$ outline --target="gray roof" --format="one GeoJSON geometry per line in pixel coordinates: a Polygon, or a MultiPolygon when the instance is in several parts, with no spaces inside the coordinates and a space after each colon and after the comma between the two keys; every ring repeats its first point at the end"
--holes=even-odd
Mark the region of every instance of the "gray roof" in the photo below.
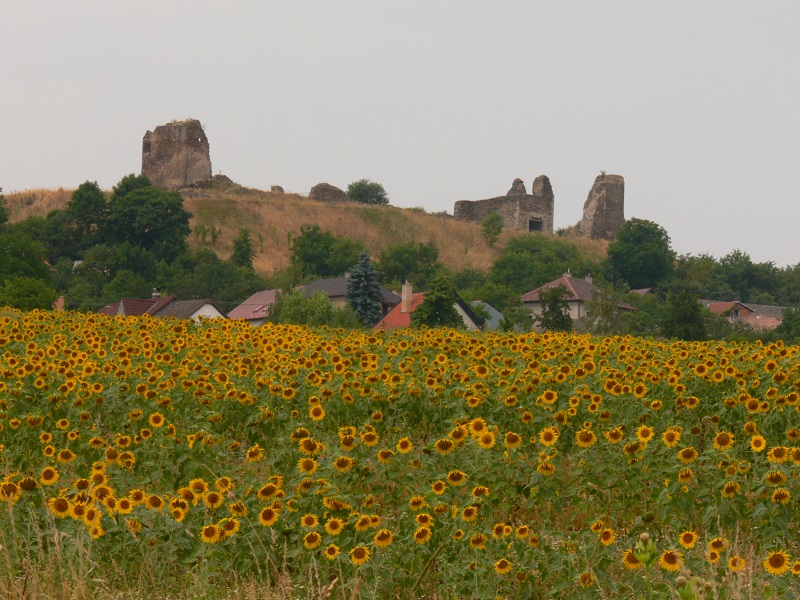
{"type": "Polygon", "coordinates": [[[492,330],[496,330],[500,329],[500,324],[504,316],[499,311],[489,304],[482,301],[478,300],[470,302],[471,305],[483,307],[489,315],[487,319],[484,323],[485,329],[492,330]]]}
{"type": "MultiPolygon", "coordinates": [[[[315,291],[322,291],[331,298],[340,297],[345,298],[347,291],[347,284],[348,278],[344,277],[320,279],[300,287],[296,288],[303,291],[307,297],[311,297],[315,291]]],[[[379,286],[384,303],[393,306],[399,303],[401,298],[383,286],[379,286]]]]}
{"type": "Polygon", "coordinates": [[[157,317],[173,317],[181,319],[189,319],[201,308],[207,304],[211,304],[223,317],[227,318],[226,313],[219,308],[211,299],[196,299],[192,300],[174,301],[169,304],[163,309],[157,313],[157,317]]]}

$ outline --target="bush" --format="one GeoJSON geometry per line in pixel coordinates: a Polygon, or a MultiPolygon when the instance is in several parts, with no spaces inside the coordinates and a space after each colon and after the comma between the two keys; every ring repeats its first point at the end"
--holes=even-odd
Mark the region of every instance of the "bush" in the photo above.
{"type": "Polygon", "coordinates": [[[389,204],[389,198],[383,186],[379,183],[371,181],[367,179],[362,179],[348,185],[346,193],[350,199],[360,203],[376,205],[385,205],[389,204]]]}

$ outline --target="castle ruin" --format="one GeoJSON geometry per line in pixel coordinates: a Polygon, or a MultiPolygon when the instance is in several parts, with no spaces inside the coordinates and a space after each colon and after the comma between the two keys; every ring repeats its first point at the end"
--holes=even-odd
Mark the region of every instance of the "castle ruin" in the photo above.
{"type": "Polygon", "coordinates": [[[142,148],[142,174],[147,176],[155,185],[168,189],[175,190],[188,187],[208,187],[212,179],[209,144],[201,123],[195,119],[189,119],[182,121],[176,121],[156,127],[154,131],[147,131],[143,137],[142,148]]]}
{"type": "Polygon", "coordinates": [[[583,217],[580,223],[580,231],[583,236],[595,239],[613,240],[616,236],[616,231],[625,223],[624,210],[624,178],[620,175],[602,173],[596,178],[583,207],[583,217]]]}
{"type": "Polygon", "coordinates": [[[534,180],[530,194],[527,193],[524,182],[520,179],[515,179],[506,195],[488,199],[475,201],[456,201],[454,208],[454,218],[480,223],[491,214],[496,212],[502,217],[505,229],[509,229],[553,234],[554,195],[549,179],[546,175],[540,175],[534,180]]]}
{"type": "MultiPolygon", "coordinates": [[[[549,179],[546,175],[540,175],[534,181],[529,195],[523,182],[520,178],[515,179],[506,195],[483,200],[471,201],[457,201],[454,206],[454,216],[458,219],[480,223],[493,213],[497,213],[502,217],[505,229],[553,234],[554,195],[549,179]]],[[[583,217],[577,227],[582,235],[589,238],[611,240],[615,239],[617,229],[625,223],[624,212],[624,178],[620,175],[614,175],[602,173],[596,179],[584,204],[583,217]]]]}

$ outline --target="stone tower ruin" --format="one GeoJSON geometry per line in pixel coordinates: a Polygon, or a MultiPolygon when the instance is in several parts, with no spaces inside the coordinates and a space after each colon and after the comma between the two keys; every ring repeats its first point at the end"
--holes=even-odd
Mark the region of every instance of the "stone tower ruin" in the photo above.
{"type": "Polygon", "coordinates": [[[455,218],[479,223],[494,212],[498,213],[503,219],[505,229],[509,229],[553,234],[554,196],[549,179],[546,175],[540,175],[534,180],[530,194],[527,193],[524,182],[520,179],[515,179],[506,195],[483,200],[471,201],[457,201],[454,206],[454,214],[455,218]]]}
{"type": "Polygon", "coordinates": [[[583,207],[583,217],[580,223],[580,231],[583,236],[595,239],[614,240],[616,236],[616,231],[625,223],[624,210],[624,176],[601,173],[595,180],[583,207]]]}
{"type": "Polygon", "coordinates": [[[154,131],[147,131],[143,137],[142,150],[142,174],[147,176],[155,185],[174,190],[189,187],[206,187],[211,183],[212,173],[208,140],[200,122],[194,118],[181,121],[176,121],[156,127],[154,131]]]}

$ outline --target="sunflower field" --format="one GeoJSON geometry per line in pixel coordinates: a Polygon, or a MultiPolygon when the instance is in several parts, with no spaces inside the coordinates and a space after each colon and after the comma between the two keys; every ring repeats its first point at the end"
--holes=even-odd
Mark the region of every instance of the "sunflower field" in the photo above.
{"type": "Polygon", "coordinates": [[[108,592],[169,587],[176,597],[204,597],[254,583],[285,597],[382,598],[786,598],[800,594],[800,348],[780,344],[667,342],[628,337],[602,338],[570,334],[507,334],[433,330],[381,333],[267,325],[260,328],[229,321],[191,322],[148,318],[4,310],[0,314],[0,588],[4,598],[45,586],[108,592]]]}

